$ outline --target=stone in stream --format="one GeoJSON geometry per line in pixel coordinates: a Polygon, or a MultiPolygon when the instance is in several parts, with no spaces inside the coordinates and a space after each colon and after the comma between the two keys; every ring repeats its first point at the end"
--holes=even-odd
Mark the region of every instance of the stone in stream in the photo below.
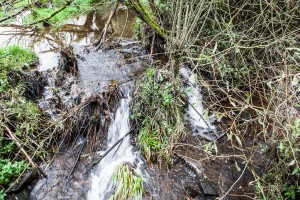
{"type": "Polygon", "coordinates": [[[60,71],[64,71],[65,72],[70,73],[74,76],[77,76],[78,71],[77,60],[76,56],[73,51],[73,49],[72,47],[68,47],[61,51],[60,50],[61,57],[60,55],[59,65],[58,67],[60,71]]]}

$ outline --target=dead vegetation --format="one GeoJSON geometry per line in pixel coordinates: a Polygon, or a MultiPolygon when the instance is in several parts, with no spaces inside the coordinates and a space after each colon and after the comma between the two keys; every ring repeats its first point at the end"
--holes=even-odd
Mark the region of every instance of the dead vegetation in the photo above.
{"type": "MultiPolygon", "coordinates": [[[[236,149],[239,155],[234,155],[243,161],[244,169],[237,181],[242,177],[245,170],[253,171],[255,190],[250,197],[264,199],[295,199],[299,197],[299,108],[298,104],[299,98],[298,84],[299,74],[299,22],[299,1],[232,1],[228,2],[218,1],[194,1],[174,0],[176,1],[158,2],[153,6],[157,9],[150,11],[161,17],[160,26],[164,27],[165,32],[171,31],[165,39],[168,41],[166,47],[175,77],[180,66],[188,66],[199,76],[199,80],[206,102],[207,110],[217,117],[226,134],[221,140],[230,142],[230,148],[236,149]],[[264,163],[265,170],[261,173],[257,173],[257,158],[253,157],[253,153],[261,155],[263,159],[267,159],[270,163],[264,163]]],[[[202,147],[210,152],[207,156],[212,157],[226,158],[228,155],[223,151],[217,151],[223,148],[219,142],[204,144],[202,147]]],[[[228,191],[224,191],[221,199],[226,197],[236,185],[233,185],[228,191]]],[[[193,146],[197,149],[201,146],[193,146]]]]}

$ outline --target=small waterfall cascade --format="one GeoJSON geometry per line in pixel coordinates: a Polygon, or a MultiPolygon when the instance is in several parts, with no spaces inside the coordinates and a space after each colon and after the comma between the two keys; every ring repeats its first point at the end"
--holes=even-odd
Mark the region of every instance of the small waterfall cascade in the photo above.
{"type": "MultiPolygon", "coordinates": [[[[138,153],[133,151],[133,147],[130,142],[130,135],[127,135],[122,142],[117,145],[96,165],[91,175],[91,187],[87,195],[87,200],[108,200],[113,193],[115,189],[115,185],[113,181],[113,176],[116,171],[118,167],[125,163],[128,164],[128,163],[133,165],[136,162],[138,162],[137,168],[143,163],[138,157],[138,153]]],[[[107,142],[107,148],[106,150],[113,146],[118,140],[126,135],[130,130],[129,115],[130,117],[130,103],[131,99],[129,95],[130,91],[130,86],[126,85],[119,88],[124,96],[120,101],[120,105],[115,114],[108,131],[107,142]]],[[[137,169],[138,173],[139,173],[140,169],[137,169]]]]}
{"type": "Polygon", "coordinates": [[[194,135],[198,135],[205,138],[209,140],[214,140],[216,136],[215,135],[211,136],[207,134],[208,132],[215,133],[216,131],[216,127],[211,123],[211,119],[205,115],[205,111],[203,107],[202,100],[201,90],[197,84],[197,80],[196,76],[190,69],[186,68],[181,68],[180,71],[181,76],[184,78],[187,84],[186,90],[186,94],[188,98],[188,105],[189,103],[186,113],[186,119],[190,124],[193,130],[194,135]]]}

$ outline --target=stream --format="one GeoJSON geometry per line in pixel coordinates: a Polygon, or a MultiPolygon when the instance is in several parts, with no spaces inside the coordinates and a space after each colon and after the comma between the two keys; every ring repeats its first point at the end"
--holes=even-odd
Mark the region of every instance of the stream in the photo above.
{"type": "MultiPolygon", "coordinates": [[[[138,42],[131,39],[133,35],[132,26],[136,17],[122,5],[112,20],[113,32],[109,32],[109,45],[103,49],[96,50],[90,45],[98,39],[110,13],[109,9],[105,8],[88,13],[71,20],[60,28],[48,27],[37,29],[30,27],[22,27],[20,17],[17,23],[0,27],[0,46],[16,44],[32,49],[38,56],[40,62],[36,70],[42,73],[48,80],[42,96],[38,101],[40,109],[49,114],[54,121],[60,121],[60,112],[62,108],[70,111],[86,101],[91,102],[86,113],[74,114],[74,118],[79,116],[85,119],[75,128],[84,133],[75,138],[72,143],[64,146],[64,141],[57,142],[62,146],[49,163],[42,163],[41,167],[49,177],[38,180],[18,194],[11,195],[10,199],[30,199],[39,200],[70,199],[107,200],[113,195],[117,188],[117,183],[112,179],[116,170],[123,165],[127,165],[139,175],[143,177],[145,193],[142,199],[214,199],[218,193],[218,185],[212,181],[202,181],[205,172],[211,176],[217,167],[224,176],[217,176],[213,179],[217,182],[219,177],[225,182],[233,178],[227,177],[229,169],[222,163],[216,163],[214,167],[202,165],[197,158],[204,154],[193,150],[189,155],[188,148],[179,149],[180,155],[173,161],[173,165],[163,168],[155,164],[146,164],[136,144],[136,138],[127,133],[131,131],[130,118],[131,93],[135,84],[135,80],[144,72],[148,63],[144,56],[146,51],[138,42]],[[73,62],[68,66],[66,60],[71,59],[63,56],[66,49],[71,49],[73,62]],[[95,121],[94,132],[86,129],[86,122],[95,121]],[[110,102],[108,94],[112,90],[117,92],[115,100],[110,102]],[[74,67],[76,62],[76,68],[72,73],[66,71],[67,67],[74,67]],[[119,139],[123,140],[107,153],[107,152],[119,139]],[[194,159],[189,159],[182,155],[194,156],[194,159]],[[105,107],[104,111],[98,112],[100,106],[105,107]],[[93,142],[92,148],[87,148],[89,142],[93,142]],[[119,82],[119,87],[115,88],[115,82],[119,82]],[[103,160],[98,161],[104,155],[103,160]]],[[[186,120],[192,131],[185,142],[197,142],[204,138],[211,141],[215,140],[220,136],[213,123],[214,119],[205,114],[200,87],[196,83],[196,78],[192,71],[182,68],[181,75],[186,84],[186,91],[189,104],[186,111],[186,120]]]]}
{"type": "Polygon", "coordinates": [[[108,148],[115,144],[118,140],[125,136],[125,138],[110,152],[101,161],[95,168],[92,173],[91,178],[91,187],[87,195],[87,199],[90,200],[98,199],[101,200],[109,199],[113,193],[115,188],[113,183],[112,178],[117,168],[124,164],[137,165],[137,169],[136,171],[140,172],[140,166],[143,164],[136,152],[133,151],[133,147],[130,142],[130,135],[126,135],[130,130],[129,116],[130,114],[130,85],[126,85],[121,87],[121,91],[124,96],[120,101],[120,106],[117,110],[114,118],[109,128],[108,133],[107,144],[108,148]],[[137,162],[137,164],[134,163],[137,162]]]}

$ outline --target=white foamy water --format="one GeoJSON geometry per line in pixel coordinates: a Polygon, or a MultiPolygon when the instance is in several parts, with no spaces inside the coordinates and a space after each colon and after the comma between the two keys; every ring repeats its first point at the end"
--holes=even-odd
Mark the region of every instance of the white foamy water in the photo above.
{"type": "MultiPolygon", "coordinates": [[[[113,176],[118,167],[125,163],[133,164],[135,162],[139,162],[137,152],[133,152],[133,147],[130,143],[130,135],[129,135],[118,145],[105,157],[98,164],[93,171],[91,176],[92,184],[87,196],[87,200],[108,200],[113,193],[116,187],[113,182],[113,176]]],[[[117,110],[114,118],[109,128],[107,142],[108,145],[107,150],[117,141],[125,135],[130,131],[129,114],[130,116],[130,101],[129,90],[131,90],[127,86],[121,90],[125,96],[125,97],[120,100],[120,106],[117,110]]]]}
{"type": "Polygon", "coordinates": [[[187,83],[188,87],[186,88],[186,92],[188,99],[189,104],[186,113],[186,120],[189,122],[193,129],[193,133],[196,135],[199,135],[209,140],[211,140],[216,139],[208,135],[207,132],[215,132],[216,128],[213,124],[211,124],[209,117],[206,117],[204,108],[203,108],[201,91],[197,83],[196,75],[189,69],[187,68],[182,68],[181,67],[180,72],[183,78],[187,80],[187,83]]]}

